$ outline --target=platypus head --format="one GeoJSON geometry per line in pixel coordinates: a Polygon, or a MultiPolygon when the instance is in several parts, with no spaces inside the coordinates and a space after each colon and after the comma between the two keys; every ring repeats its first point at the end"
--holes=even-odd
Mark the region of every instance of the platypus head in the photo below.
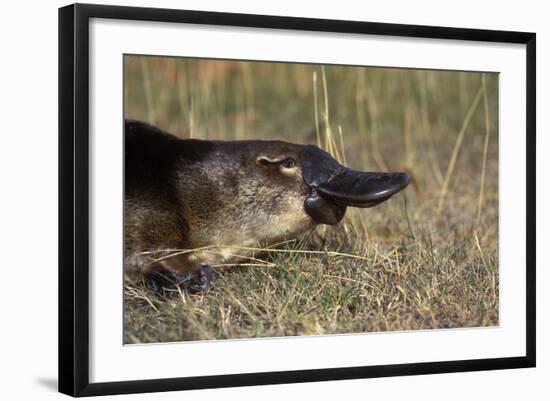
{"type": "Polygon", "coordinates": [[[257,168],[267,177],[270,184],[277,183],[284,186],[293,193],[300,193],[303,197],[303,208],[315,224],[322,224],[333,225],[342,220],[348,207],[368,208],[385,201],[408,185],[410,178],[407,173],[391,172],[366,172],[356,171],[341,165],[328,153],[313,145],[297,145],[275,142],[266,147],[256,157],[257,168]]]}

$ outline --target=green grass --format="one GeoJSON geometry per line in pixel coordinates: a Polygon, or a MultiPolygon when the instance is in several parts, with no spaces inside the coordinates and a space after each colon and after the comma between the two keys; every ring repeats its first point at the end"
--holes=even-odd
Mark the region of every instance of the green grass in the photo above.
{"type": "Polygon", "coordinates": [[[178,135],[214,139],[283,139],[300,143],[319,143],[353,168],[369,170],[407,170],[415,179],[411,186],[387,202],[370,210],[349,210],[343,223],[335,227],[319,227],[310,235],[282,246],[283,251],[264,252],[264,262],[223,268],[215,288],[198,296],[170,289],[161,294],[140,285],[125,286],[125,343],[134,343],[403,330],[490,326],[498,324],[498,76],[494,74],[306,65],[224,62],[184,59],[127,57],[125,75],[125,116],[148,121],[178,135]]]}

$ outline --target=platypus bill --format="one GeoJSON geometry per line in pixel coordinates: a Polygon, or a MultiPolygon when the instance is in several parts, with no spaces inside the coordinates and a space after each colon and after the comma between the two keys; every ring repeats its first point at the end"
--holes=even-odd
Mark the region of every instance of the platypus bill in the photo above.
{"type": "Polygon", "coordinates": [[[192,292],[203,291],[213,285],[214,275],[208,265],[242,262],[243,247],[265,247],[303,234],[318,224],[335,225],[343,219],[347,206],[365,208],[374,206],[388,199],[408,185],[410,178],[404,173],[360,172],[342,166],[328,153],[313,145],[302,145],[279,141],[212,141],[192,139],[180,139],[143,122],[127,120],[125,124],[125,272],[127,279],[152,278],[160,274],[192,292]],[[196,250],[169,256],[168,250],[196,250]]]}

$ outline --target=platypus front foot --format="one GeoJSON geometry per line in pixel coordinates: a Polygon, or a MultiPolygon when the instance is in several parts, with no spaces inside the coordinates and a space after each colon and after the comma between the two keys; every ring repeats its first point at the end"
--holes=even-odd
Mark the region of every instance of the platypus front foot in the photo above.
{"type": "Polygon", "coordinates": [[[191,293],[195,294],[203,292],[209,289],[214,285],[216,273],[206,264],[201,264],[199,269],[195,271],[189,271],[181,273],[168,273],[167,276],[170,282],[191,293]]]}
{"type": "Polygon", "coordinates": [[[216,277],[215,271],[205,264],[201,264],[200,270],[193,272],[193,277],[185,283],[185,287],[192,293],[199,293],[205,291],[209,289],[214,285],[216,277]]]}

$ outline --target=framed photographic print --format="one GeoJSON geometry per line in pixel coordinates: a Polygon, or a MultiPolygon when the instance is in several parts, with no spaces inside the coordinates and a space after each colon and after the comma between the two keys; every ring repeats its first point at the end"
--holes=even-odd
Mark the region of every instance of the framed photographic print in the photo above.
{"type": "Polygon", "coordinates": [[[59,391],[75,396],[176,390],[530,367],[535,364],[535,33],[530,33],[224,13],[77,4],[59,9],[59,214],[59,391]]]}

